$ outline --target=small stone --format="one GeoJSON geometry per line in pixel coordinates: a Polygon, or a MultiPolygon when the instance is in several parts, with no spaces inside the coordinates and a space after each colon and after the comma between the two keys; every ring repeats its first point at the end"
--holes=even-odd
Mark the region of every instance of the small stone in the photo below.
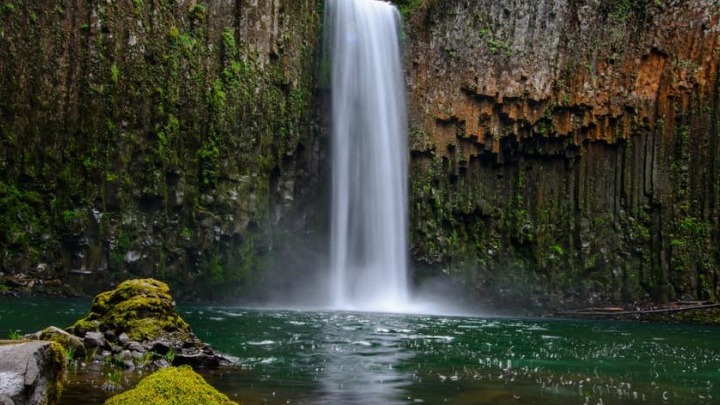
{"type": "Polygon", "coordinates": [[[118,337],[118,341],[121,345],[126,346],[127,346],[130,341],[130,340],[127,334],[123,332],[118,337]]]}
{"type": "Polygon", "coordinates": [[[124,362],[129,360],[132,361],[133,357],[131,351],[127,350],[122,350],[117,356],[117,357],[120,361],[124,362]]]}
{"type": "Polygon", "coordinates": [[[101,349],[105,347],[105,339],[102,333],[98,332],[86,332],[83,341],[85,346],[87,350],[92,350],[93,348],[97,348],[101,349]]]}
{"type": "Polygon", "coordinates": [[[146,352],[146,349],[138,342],[134,341],[130,341],[126,346],[127,350],[134,351],[142,353],[146,352]]]}
{"type": "Polygon", "coordinates": [[[160,369],[169,367],[171,365],[164,359],[154,360],[153,365],[154,367],[160,369]]]}
{"type": "Polygon", "coordinates": [[[145,352],[133,351],[132,350],[131,354],[134,360],[141,360],[145,356],[145,352]]]}

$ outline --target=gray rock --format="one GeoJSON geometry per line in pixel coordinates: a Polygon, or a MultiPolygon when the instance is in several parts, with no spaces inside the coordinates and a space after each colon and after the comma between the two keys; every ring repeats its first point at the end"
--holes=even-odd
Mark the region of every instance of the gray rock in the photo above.
{"type": "Polygon", "coordinates": [[[134,341],[130,341],[126,346],[127,350],[143,353],[146,351],[144,347],[139,343],[134,341]]]}
{"type": "Polygon", "coordinates": [[[105,347],[106,343],[104,336],[101,332],[94,332],[90,331],[85,334],[83,341],[87,350],[91,350],[95,348],[101,349],[105,347]]]}
{"type": "Polygon", "coordinates": [[[55,403],[59,400],[60,384],[64,376],[65,358],[59,348],[51,343],[44,341],[32,342],[0,341],[0,404],[28,405],[55,403]]]}
{"type": "Polygon", "coordinates": [[[158,369],[165,368],[169,367],[171,365],[164,359],[161,359],[153,361],[153,366],[158,369]]]}
{"type": "Polygon", "coordinates": [[[120,361],[124,362],[130,360],[131,362],[133,358],[132,355],[131,351],[127,350],[124,350],[120,352],[117,357],[120,361]]]}
{"type": "Polygon", "coordinates": [[[127,334],[123,332],[118,337],[118,341],[121,345],[125,346],[129,344],[130,340],[127,334]]]}

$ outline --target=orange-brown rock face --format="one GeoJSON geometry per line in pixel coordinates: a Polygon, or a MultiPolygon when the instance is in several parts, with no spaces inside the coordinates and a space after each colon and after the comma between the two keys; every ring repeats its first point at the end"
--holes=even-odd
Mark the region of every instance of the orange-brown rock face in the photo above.
{"type": "Polygon", "coordinates": [[[420,262],[442,263],[483,294],[517,304],[583,305],[603,302],[682,299],[717,299],[720,294],[718,263],[718,89],[720,54],[720,5],[710,0],[672,1],[563,1],[427,0],[408,17],[409,47],[407,65],[411,116],[413,251],[420,262]]]}

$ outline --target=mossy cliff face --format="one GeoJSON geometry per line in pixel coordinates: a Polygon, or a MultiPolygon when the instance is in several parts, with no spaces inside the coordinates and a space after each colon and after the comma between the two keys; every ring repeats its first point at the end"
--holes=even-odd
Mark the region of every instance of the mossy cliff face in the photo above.
{"type": "Polygon", "coordinates": [[[510,2],[488,0],[425,0],[406,4],[409,51],[407,63],[411,124],[411,239],[420,277],[441,270],[460,279],[480,297],[494,303],[528,307],[549,306],[566,307],[618,302],[720,299],[718,202],[720,115],[720,3],[700,0],[676,1],[575,1],[553,0],[510,2]]]}
{"type": "Polygon", "coordinates": [[[303,204],[318,188],[320,151],[312,114],[315,51],[322,14],[322,0],[199,1],[187,0],[88,2],[25,0],[0,2],[0,272],[45,280],[59,278],[65,283],[93,293],[130,276],[152,276],[170,281],[182,297],[232,292],[258,277],[259,262],[283,235],[308,226],[310,214],[301,215],[303,204]]]}

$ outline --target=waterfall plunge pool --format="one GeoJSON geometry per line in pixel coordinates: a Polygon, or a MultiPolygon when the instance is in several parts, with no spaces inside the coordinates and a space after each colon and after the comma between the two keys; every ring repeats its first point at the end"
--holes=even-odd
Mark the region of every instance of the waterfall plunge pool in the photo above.
{"type": "MultiPolygon", "coordinates": [[[[707,326],[632,323],[624,322],[466,317],[319,311],[274,310],[192,305],[180,305],[179,310],[199,337],[225,353],[239,358],[238,366],[202,373],[208,382],[234,399],[247,405],[266,404],[622,404],[713,404],[720,399],[720,328],[707,326]]],[[[1,299],[0,304],[0,331],[19,329],[24,335],[50,325],[67,326],[84,315],[89,308],[90,301],[34,299],[1,299]]],[[[107,377],[100,368],[91,364],[84,367],[71,367],[62,400],[64,404],[100,404],[110,393],[99,389],[107,377]]],[[[129,380],[140,377],[131,373],[129,380]]]]}

